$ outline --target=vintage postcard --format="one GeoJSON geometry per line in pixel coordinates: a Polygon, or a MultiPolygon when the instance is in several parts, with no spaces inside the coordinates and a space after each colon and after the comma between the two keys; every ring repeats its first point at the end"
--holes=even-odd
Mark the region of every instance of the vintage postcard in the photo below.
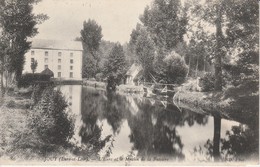
{"type": "Polygon", "coordinates": [[[200,166],[209,165],[240,166],[259,165],[259,2],[255,0],[0,0],[0,7],[0,165],[69,165],[73,166],[82,165],[144,166],[148,165],[159,166],[200,166]]]}

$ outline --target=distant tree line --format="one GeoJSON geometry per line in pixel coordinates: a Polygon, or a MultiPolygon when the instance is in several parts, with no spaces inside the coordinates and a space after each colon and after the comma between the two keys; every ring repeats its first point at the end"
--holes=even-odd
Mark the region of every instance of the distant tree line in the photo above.
{"type": "Polygon", "coordinates": [[[259,21],[258,16],[259,6],[257,0],[248,0],[244,1],[240,0],[208,0],[203,3],[199,1],[191,0],[184,3],[179,0],[154,0],[151,5],[146,7],[140,18],[141,23],[137,23],[136,28],[132,31],[130,41],[122,46],[118,43],[114,43],[102,40],[102,28],[93,20],[84,23],[83,29],[81,32],[81,40],[83,41],[84,51],[90,53],[84,53],[84,60],[83,77],[92,78],[104,78],[113,75],[120,80],[126,72],[129,66],[133,63],[137,63],[141,65],[143,69],[143,74],[140,79],[151,82],[174,83],[183,83],[188,78],[207,77],[203,80],[213,79],[213,90],[221,91],[224,85],[232,85],[236,87],[240,85],[252,84],[255,92],[258,88],[258,70],[259,64],[258,60],[259,48],[258,42],[259,38],[259,21]]]}

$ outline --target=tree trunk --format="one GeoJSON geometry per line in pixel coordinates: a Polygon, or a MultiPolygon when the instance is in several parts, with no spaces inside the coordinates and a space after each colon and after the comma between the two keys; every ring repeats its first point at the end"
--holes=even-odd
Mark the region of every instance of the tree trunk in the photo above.
{"type": "Polygon", "coordinates": [[[186,78],[187,76],[188,78],[190,71],[190,67],[191,57],[189,55],[189,59],[188,70],[186,78]]]}
{"type": "Polygon", "coordinates": [[[0,84],[1,94],[2,99],[3,98],[5,93],[3,81],[3,74],[2,70],[0,75],[1,79],[0,84]]]}
{"type": "Polygon", "coordinates": [[[221,91],[222,89],[222,53],[223,55],[222,47],[223,35],[221,21],[222,23],[222,10],[219,4],[217,7],[217,18],[215,23],[216,25],[216,38],[217,42],[215,60],[215,77],[214,90],[217,91],[221,91]]]}
{"type": "Polygon", "coordinates": [[[206,70],[206,59],[204,55],[204,59],[203,57],[204,61],[203,68],[203,74],[205,74],[206,70]]]}
{"type": "Polygon", "coordinates": [[[197,56],[196,69],[195,75],[197,78],[198,70],[198,58],[197,56]]]}
{"type": "Polygon", "coordinates": [[[214,119],[214,130],[213,145],[213,153],[214,161],[220,161],[220,140],[221,124],[221,118],[219,116],[215,116],[214,119]]]}

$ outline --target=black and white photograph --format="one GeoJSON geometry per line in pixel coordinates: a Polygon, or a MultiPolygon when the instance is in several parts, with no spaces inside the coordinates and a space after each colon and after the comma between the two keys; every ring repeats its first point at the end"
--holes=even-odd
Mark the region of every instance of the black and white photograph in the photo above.
{"type": "Polygon", "coordinates": [[[0,165],[36,165],[42,166],[63,165],[76,166],[80,165],[109,166],[194,166],[259,166],[259,0],[253,0],[0,0],[0,165]]]}

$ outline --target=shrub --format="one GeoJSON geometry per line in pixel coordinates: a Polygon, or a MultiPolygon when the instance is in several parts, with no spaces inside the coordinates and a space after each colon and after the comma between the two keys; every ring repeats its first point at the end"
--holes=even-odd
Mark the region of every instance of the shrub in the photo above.
{"type": "Polygon", "coordinates": [[[51,76],[46,74],[37,73],[33,74],[32,73],[28,73],[23,75],[22,76],[19,80],[18,83],[18,87],[25,87],[25,88],[30,86],[31,85],[35,84],[35,82],[43,82],[50,81],[51,76]]]}
{"type": "Polygon", "coordinates": [[[96,76],[95,76],[97,81],[102,81],[103,77],[103,73],[97,73],[96,76]]]}
{"type": "Polygon", "coordinates": [[[163,65],[161,71],[165,73],[164,74],[165,78],[162,78],[168,82],[166,83],[175,83],[180,84],[184,82],[185,80],[186,75],[188,71],[188,67],[185,63],[184,59],[180,55],[173,51],[169,54],[163,59],[163,65]]]}
{"type": "Polygon", "coordinates": [[[201,77],[199,81],[199,85],[201,88],[202,92],[204,92],[213,91],[214,89],[214,85],[215,79],[214,74],[210,73],[206,73],[202,78],[201,77]]]}
{"type": "Polygon", "coordinates": [[[29,126],[34,130],[44,143],[48,144],[52,144],[56,145],[65,146],[69,141],[72,137],[74,133],[74,120],[72,116],[66,111],[67,103],[64,97],[60,91],[56,91],[53,87],[48,87],[43,91],[42,96],[38,103],[34,108],[34,111],[31,117],[30,123],[29,126]]]}
{"type": "Polygon", "coordinates": [[[42,94],[45,88],[45,87],[41,85],[38,85],[34,87],[33,90],[32,95],[31,93],[31,98],[33,101],[33,105],[35,105],[40,101],[41,97],[42,94]]]}
{"type": "Polygon", "coordinates": [[[7,105],[8,108],[12,108],[16,107],[16,105],[15,101],[11,100],[7,103],[6,107],[7,105]]]}

